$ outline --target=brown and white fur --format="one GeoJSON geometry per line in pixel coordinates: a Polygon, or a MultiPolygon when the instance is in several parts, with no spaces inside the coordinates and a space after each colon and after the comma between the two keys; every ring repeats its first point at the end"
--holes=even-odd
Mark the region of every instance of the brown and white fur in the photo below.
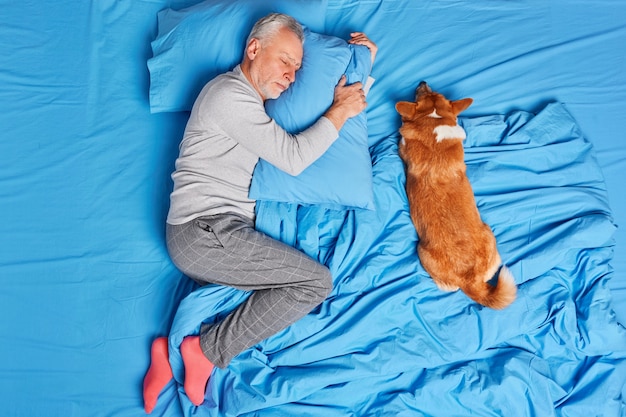
{"type": "Polygon", "coordinates": [[[465,132],[457,123],[457,115],[469,107],[473,101],[470,97],[452,102],[439,93],[433,92],[425,82],[421,82],[417,88],[415,102],[398,102],[395,107],[402,119],[399,153],[406,166],[406,187],[411,217],[419,237],[417,250],[421,263],[441,290],[454,291],[460,288],[467,296],[482,305],[496,309],[503,309],[514,301],[517,289],[512,275],[502,262],[496,247],[496,240],[490,227],[482,221],[466,171],[463,146],[465,132]]]}

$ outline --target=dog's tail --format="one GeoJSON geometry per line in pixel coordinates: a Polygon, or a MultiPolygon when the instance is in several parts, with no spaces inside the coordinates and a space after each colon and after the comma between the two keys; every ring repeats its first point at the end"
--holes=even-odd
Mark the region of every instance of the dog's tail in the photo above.
{"type": "Polygon", "coordinates": [[[492,278],[487,281],[477,283],[469,288],[465,289],[466,294],[475,301],[482,305],[495,309],[503,309],[512,303],[516,299],[517,288],[513,276],[505,265],[501,265],[492,278]]]}

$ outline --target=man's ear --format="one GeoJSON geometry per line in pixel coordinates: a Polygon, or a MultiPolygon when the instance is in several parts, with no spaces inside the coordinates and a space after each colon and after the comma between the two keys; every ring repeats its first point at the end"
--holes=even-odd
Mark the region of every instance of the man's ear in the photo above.
{"type": "Polygon", "coordinates": [[[415,113],[416,107],[415,103],[411,102],[403,101],[397,102],[395,107],[397,111],[403,118],[407,118],[408,119],[413,118],[415,113]]]}
{"type": "Polygon", "coordinates": [[[252,38],[248,44],[246,50],[247,57],[251,60],[253,60],[256,56],[260,48],[260,42],[257,38],[252,38]]]}

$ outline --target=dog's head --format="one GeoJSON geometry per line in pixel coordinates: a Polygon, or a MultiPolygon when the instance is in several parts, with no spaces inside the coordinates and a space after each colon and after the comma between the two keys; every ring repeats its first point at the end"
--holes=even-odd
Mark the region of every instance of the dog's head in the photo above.
{"type": "Polygon", "coordinates": [[[426,82],[422,81],[416,89],[416,97],[415,102],[400,101],[395,106],[402,119],[403,123],[412,122],[425,121],[430,119],[437,122],[436,125],[444,125],[455,126],[457,123],[457,115],[469,107],[473,101],[470,97],[454,101],[450,101],[442,94],[432,91],[426,82]]]}

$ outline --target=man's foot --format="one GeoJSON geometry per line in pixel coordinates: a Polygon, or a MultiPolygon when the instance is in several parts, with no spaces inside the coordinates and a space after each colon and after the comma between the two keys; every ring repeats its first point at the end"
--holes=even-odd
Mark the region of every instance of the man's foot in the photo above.
{"type": "Polygon", "coordinates": [[[173,374],[169,363],[168,346],[168,341],[167,337],[161,337],[154,340],[151,349],[151,365],[145,376],[143,385],[144,407],[146,413],[150,414],[156,405],[160,393],[163,389],[173,377],[173,374]]]}
{"type": "Polygon", "coordinates": [[[198,406],[203,403],[207,384],[214,366],[207,358],[202,351],[200,344],[200,340],[199,336],[189,336],[184,338],[180,347],[185,369],[185,373],[184,388],[187,395],[193,404],[198,406]]]}

